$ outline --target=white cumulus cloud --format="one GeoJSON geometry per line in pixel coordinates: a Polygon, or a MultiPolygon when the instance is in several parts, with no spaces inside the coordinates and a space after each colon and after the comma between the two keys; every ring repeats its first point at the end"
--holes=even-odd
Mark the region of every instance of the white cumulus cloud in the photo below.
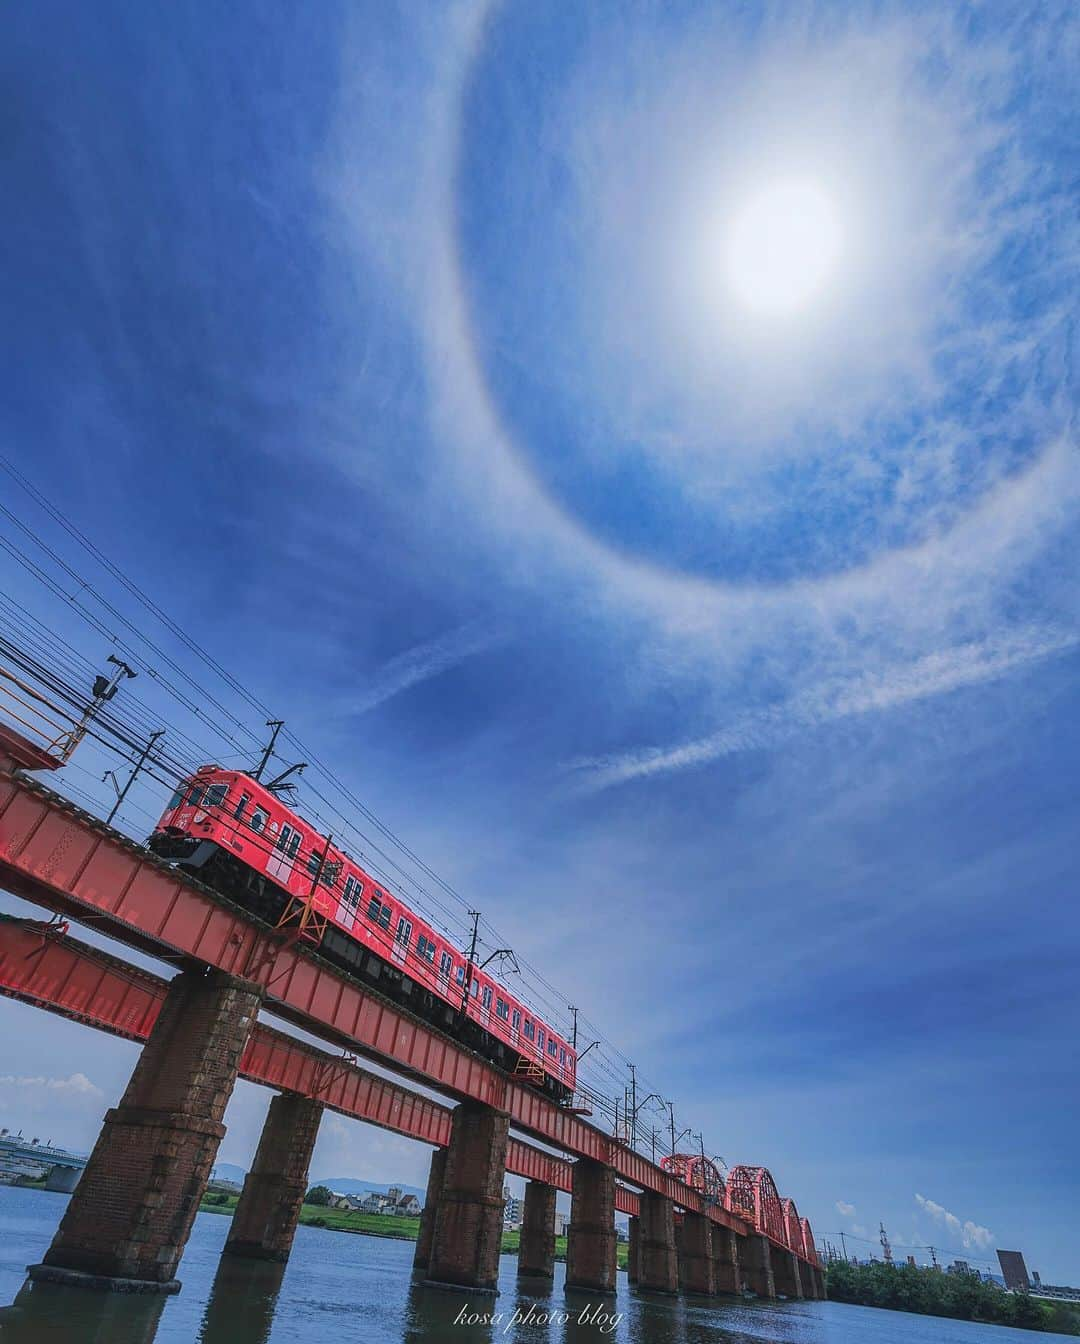
{"type": "Polygon", "coordinates": [[[856,1210],[855,1206],[847,1202],[837,1200],[835,1206],[837,1211],[844,1217],[852,1217],[856,1214],[856,1210]]]}
{"type": "Polygon", "coordinates": [[[935,1221],[945,1227],[949,1234],[960,1241],[966,1249],[988,1249],[993,1243],[995,1238],[991,1230],[968,1219],[963,1220],[938,1203],[916,1192],[915,1200],[919,1207],[935,1221]]]}

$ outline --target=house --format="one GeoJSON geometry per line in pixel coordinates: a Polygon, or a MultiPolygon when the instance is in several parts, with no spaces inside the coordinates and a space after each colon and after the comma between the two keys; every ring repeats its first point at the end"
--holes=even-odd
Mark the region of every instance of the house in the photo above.
{"type": "Polygon", "coordinates": [[[361,1206],[363,1212],[371,1214],[376,1214],[380,1212],[385,1197],[375,1192],[371,1192],[363,1200],[361,1206]]]}
{"type": "Polygon", "coordinates": [[[398,1216],[409,1217],[418,1217],[422,1211],[422,1208],[419,1201],[415,1195],[409,1194],[399,1201],[395,1209],[398,1216]]]}

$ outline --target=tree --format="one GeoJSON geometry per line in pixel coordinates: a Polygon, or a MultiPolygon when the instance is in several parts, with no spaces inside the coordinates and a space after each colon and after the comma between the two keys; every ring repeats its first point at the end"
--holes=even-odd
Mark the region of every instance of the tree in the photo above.
{"type": "Polygon", "coordinates": [[[333,1192],[327,1187],[323,1185],[312,1187],[307,1193],[304,1202],[310,1205],[325,1206],[329,1206],[333,1198],[333,1192]]]}

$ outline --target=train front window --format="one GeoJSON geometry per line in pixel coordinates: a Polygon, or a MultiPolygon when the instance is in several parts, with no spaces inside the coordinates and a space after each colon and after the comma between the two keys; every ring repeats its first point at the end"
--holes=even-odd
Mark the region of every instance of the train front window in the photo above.
{"type": "Polygon", "coordinates": [[[167,812],[172,811],[179,807],[183,804],[187,787],[188,786],[184,785],[176,790],[165,810],[167,812]]]}
{"type": "Polygon", "coordinates": [[[192,789],[189,801],[191,806],[198,807],[203,796],[204,790],[202,786],[195,786],[192,789]]]}

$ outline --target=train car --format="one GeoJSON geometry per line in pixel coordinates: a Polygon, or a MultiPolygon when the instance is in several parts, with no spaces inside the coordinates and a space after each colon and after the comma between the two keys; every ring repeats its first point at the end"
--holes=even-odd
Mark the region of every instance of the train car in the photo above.
{"type": "Polygon", "coordinates": [[[148,842],[149,849],[274,926],[305,910],[322,955],[562,1103],[572,1099],[576,1075],[576,1052],[560,1034],[517,999],[427,922],[261,783],[244,773],[207,764],[176,789],[148,842]]]}

